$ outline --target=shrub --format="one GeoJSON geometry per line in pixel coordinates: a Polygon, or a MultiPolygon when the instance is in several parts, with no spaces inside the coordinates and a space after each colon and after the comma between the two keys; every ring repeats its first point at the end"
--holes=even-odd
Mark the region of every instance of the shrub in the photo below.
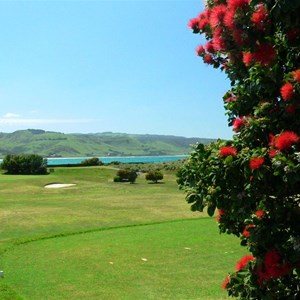
{"type": "Polygon", "coordinates": [[[42,157],[38,155],[32,154],[23,154],[21,155],[7,155],[4,159],[1,166],[2,169],[7,171],[7,174],[23,174],[27,175],[31,174],[35,175],[36,174],[47,174],[47,160],[42,157]]]}
{"type": "Polygon", "coordinates": [[[163,178],[163,174],[159,171],[151,171],[145,175],[145,179],[148,181],[154,181],[152,182],[156,183],[159,181],[157,180],[162,180],[163,178]]]}
{"type": "MultiPolygon", "coordinates": [[[[137,176],[138,176],[136,172],[129,169],[120,169],[119,171],[118,169],[117,176],[114,178],[118,177],[120,180],[119,182],[126,182],[134,183],[136,180],[137,176]]],[[[114,181],[117,182],[119,181],[114,181]]]]}
{"type": "Polygon", "coordinates": [[[229,117],[228,124],[233,127],[234,135],[231,141],[218,141],[207,146],[199,144],[178,174],[180,187],[187,192],[186,201],[191,204],[192,210],[202,210],[207,207],[208,214],[212,216],[217,208],[217,221],[221,232],[235,235],[240,238],[241,245],[246,246],[252,255],[244,256],[237,264],[235,270],[228,275],[223,284],[229,295],[241,299],[300,299],[300,208],[300,108],[299,104],[300,94],[300,1],[282,0],[207,0],[206,10],[188,23],[194,33],[203,33],[207,41],[206,45],[197,47],[197,54],[208,64],[225,72],[230,81],[231,89],[222,97],[229,117]]]}
{"type": "Polygon", "coordinates": [[[89,158],[81,162],[80,165],[85,166],[99,166],[103,164],[99,159],[98,157],[92,157],[94,158],[89,158]]]}

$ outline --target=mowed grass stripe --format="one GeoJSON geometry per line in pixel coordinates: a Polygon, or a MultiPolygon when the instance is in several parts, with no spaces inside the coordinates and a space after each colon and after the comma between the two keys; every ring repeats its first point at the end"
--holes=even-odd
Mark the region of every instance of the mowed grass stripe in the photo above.
{"type": "Polygon", "coordinates": [[[219,236],[215,219],[202,219],[114,229],[39,241],[21,245],[3,255],[3,267],[6,271],[5,283],[13,287],[25,299],[174,299],[226,299],[226,293],[221,290],[220,286],[228,270],[232,270],[236,261],[244,254],[239,245],[238,240],[229,236],[219,236]]]}

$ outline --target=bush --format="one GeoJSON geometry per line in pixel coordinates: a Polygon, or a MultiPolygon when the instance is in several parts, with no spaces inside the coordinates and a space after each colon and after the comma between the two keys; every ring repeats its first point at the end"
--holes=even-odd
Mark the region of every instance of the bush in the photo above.
{"type": "Polygon", "coordinates": [[[28,175],[47,174],[47,160],[42,157],[38,155],[32,154],[24,154],[20,155],[7,155],[4,159],[1,166],[2,169],[7,171],[7,174],[21,174],[28,175]]]}
{"type": "Polygon", "coordinates": [[[194,33],[204,33],[207,43],[197,48],[197,54],[208,64],[225,72],[230,82],[230,89],[223,98],[228,117],[228,125],[233,127],[234,135],[232,141],[218,141],[207,146],[199,144],[178,174],[180,187],[188,192],[186,198],[192,209],[202,211],[206,206],[208,214],[212,216],[217,208],[218,214],[217,219],[221,233],[235,234],[252,255],[243,256],[236,264],[235,271],[228,274],[223,284],[229,295],[241,299],[300,299],[300,145],[300,108],[299,104],[300,94],[300,1],[282,0],[207,0],[206,9],[188,23],[194,33]]]}
{"type": "Polygon", "coordinates": [[[163,174],[159,171],[151,171],[145,175],[145,179],[148,181],[154,181],[152,182],[156,183],[159,181],[157,180],[162,180],[163,178],[163,174]]]}
{"type": "Polygon", "coordinates": [[[80,165],[85,166],[99,166],[104,164],[98,159],[100,158],[96,157],[92,157],[94,158],[90,158],[85,160],[80,163],[80,165]]]}
{"type": "Polygon", "coordinates": [[[129,169],[120,169],[119,171],[118,169],[117,175],[114,179],[114,182],[127,182],[134,183],[136,180],[137,176],[138,176],[136,172],[129,169]],[[120,181],[115,181],[115,180],[119,180],[120,181]]]}

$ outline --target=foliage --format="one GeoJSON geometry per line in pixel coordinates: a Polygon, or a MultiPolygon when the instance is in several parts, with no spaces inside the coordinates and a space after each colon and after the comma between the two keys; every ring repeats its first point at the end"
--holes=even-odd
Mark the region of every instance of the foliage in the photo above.
{"type": "Polygon", "coordinates": [[[94,158],[89,158],[81,162],[80,165],[85,166],[99,166],[103,164],[99,159],[98,157],[92,157],[94,158]]]}
{"type": "Polygon", "coordinates": [[[151,171],[145,175],[145,179],[148,181],[153,181],[155,183],[159,182],[158,181],[163,179],[163,173],[159,171],[151,171]]]}
{"type": "Polygon", "coordinates": [[[114,178],[114,182],[128,182],[133,183],[135,182],[138,175],[136,172],[129,169],[121,169],[117,171],[117,175],[114,178]]]}
{"type": "Polygon", "coordinates": [[[188,23],[195,33],[203,33],[207,41],[206,45],[197,47],[197,54],[208,64],[225,72],[231,83],[231,88],[223,97],[229,123],[235,133],[232,141],[218,141],[207,146],[198,145],[185,165],[178,173],[179,186],[187,192],[186,198],[192,209],[202,211],[206,206],[209,215],[213,215],[217,207],[218,211],[217,219],[221,233],[234,234],[240,238],[242,246],[246,246],[253,255],[242,258],[237,264],[236,272],[229,274],[223,284],[229,295],[245,299],[298,299],[300,295],[299,277],[300,271],[300,122],[299,114],[300,110],[300,1],[276,0],[261,1],[257,0],[208,0],[206,10],[188,23]]]}
{"type": "Polygon", "coordinates": [[[21,155],[7,155],[4,159],[1,165],[1,168],[7,171],[7,174],[21,174],[28,175],[33,174],[31,175],[42,174],[47,174],[47,160],[42,157],[38,155],[32,154],[23,154],[21,155]]]}

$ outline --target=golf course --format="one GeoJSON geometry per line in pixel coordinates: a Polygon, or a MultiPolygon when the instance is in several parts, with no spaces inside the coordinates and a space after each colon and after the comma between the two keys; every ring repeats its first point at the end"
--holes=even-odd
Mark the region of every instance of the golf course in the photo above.
{"type": "Polygon", "coordinates": [[[29,300],[52,299],[217,299],[227,299],[227,293],[220,287],[227,273],[234,270],[235,264],[246,251],[240,247],[238,238],[219,234],[215,218],[210,218],[204,213],[191,212],[189,206],[184,199],[184,193],[178,189],[175,172],[163,171],[164,179],[157,184],[146,182],[145,174],[141,173],[134,184],[112,181],[118,169],[111,166],[99,166],[95,167],[56,167],[47,175],[12,175],[0,174],[0,254],[0,268],[4,273],[4,277],[0,279],[0,299],[25,299],[29,300]],[[72,186],[56,188],[44,188],[50,184],[72,184],[72,186]]]}

